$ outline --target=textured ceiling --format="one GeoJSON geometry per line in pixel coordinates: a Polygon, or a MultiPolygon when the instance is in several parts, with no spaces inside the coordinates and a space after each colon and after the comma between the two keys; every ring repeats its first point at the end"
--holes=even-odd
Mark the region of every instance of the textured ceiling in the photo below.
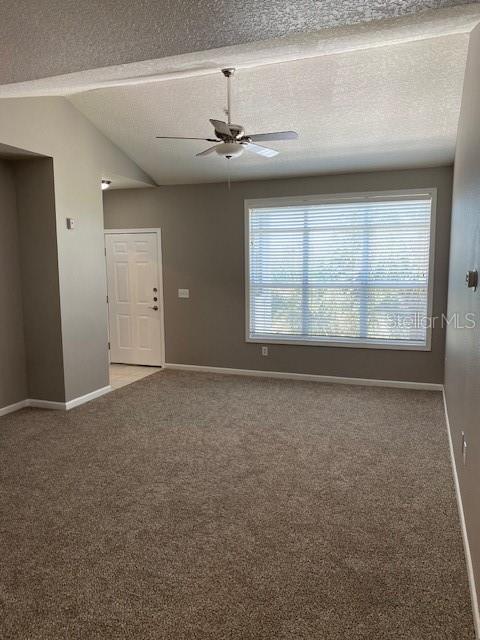
{"type": "Polygon", "coordinates": [[[240,44],[298,33],[416,14],[431,9],[469,4],[468,0],[294,0],[204,0],[197,2],[190,0],[81,0],[1,0],[0,9],[0,84],[24,81],[89,69],[158,58],[240,44]]]}
{"type": "Polygon", "coordinates": [[[91,89],[172,79],[184,76],[215,74],[222,68],[234,66],[241,69],[275,63],[334,54],[460,33],[470,32],[480,20],[480,3],[427,11],[416,15],[326,29],[314,33],[306,32],[242,45],[238,45],[132,63],[82,71],[58,76],[0,86],[0,97],[19,97],[53,95],[70,95],[91,89]]]}
{"type": "Polygon", "coordinates": [[[248,154],[229,162],[215,155],[199,158],[193,156],[209,144],[195,141],[155,141],[155,135],[211,136],[209,117],[223,118],[225,99],[225,84],[221,74],[187,77],[174,80],[100,89],[72,96],[71,102],[160,184],[223,181],[230,166],[232,180],[433,165],[452,162],[453,158],[468,40],[468,34],[452,35],[268,65],[240,70],[233,81],[233,121],[244,125],[248,133],[295,128],[300,134],[300,140],[270,144],[282,153],[271,160],[248,154]]]}

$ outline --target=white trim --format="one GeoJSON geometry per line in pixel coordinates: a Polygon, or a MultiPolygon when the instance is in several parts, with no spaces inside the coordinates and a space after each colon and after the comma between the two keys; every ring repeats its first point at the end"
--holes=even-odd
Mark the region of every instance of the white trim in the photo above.
{"type": "Polygon", "coordinates": [[[38,399],[27,399],[26,402],[28,407],[35,408],[55,410],[64,411],[66,410],[66,402],[51,401],[38,399]]]}
{"type": "Polygon", "coordinates": [[[476,638],[480,640],[480,612],[478,596],[476,589],[475,578],[464,512],[462,498],[453,446],[452,436],[445,393],[443,388],[443,400],[450,453],[452,470],[462,535],[465,556],[467,568],[467,572],[470,591],[473,615],[476,638]]]}
{"type": "Polygon", "coordinates": [[[25,401],[29,407],[48,409],[54,410],[67,411],[95,399],[108,393],[112,390],[112,386],[108,385],[66,402],[62,402],[33,399],[29,399],[25,401]]]}
{"type": "Polygon", "coordinates": [[[165,363],[165,369],[180,370],[199,372],[206,372],[233,375],[288,379],[352,385],[372,386],[398,388],[437,391],[442,391],[443,384],[419,382],[356,378],[311,374],[256,370],[239,369],[220,367],[171,363],[165,363]]]}
{"type": "Polygon", "coordinates": [[[341,338],[337,340],[331,337],[323,339],[320,337],[310,340],[304,340],[290,339],[286,337],[261,336],[257,337],[251,337],[247,336],[245,342],[250,343],[271,344],[298,345],[318,347],[360,348],[365,349],[400,350],[423,351],[432,351],[427,339],[427,344],[418,344],[406,341],[402,343],[401,341],[375,339],[375,341],[351,339],[341,338]]]}
{"type": "Polygon", "coordinates": [[[104,234],[120,234],[125,233],[123,234],[146,233],[160,233],[162,228],[148,228],[138,227],[136,228],[126,228],[118,229],[108,228],[104,229],[104,234]]]}
{"type": "MultiPolygon", "coordinates": [[[[427,291],[427,317],[431,319],[433,312],[433,301],[435,270],[435,256],[437,213],[437,188],[433,188],[429,190],[431,197],[430,235],[429,242],[429,267],[427,291]]],[[[431,349],[433,321],[427,328],[426,335],[426,343],[430,351],[431,349]]]]}
{"type": "Polygon", "coordinates": [[[280,204],[284,206],[294,206],[300,204],[309,204],[347,202],[356,202],[360,200],[367,201],[374,201],[380,199],[402,200],[406,198],[414,199],[427,196],[431,197],[436,188],[429,187],[418,189],[403,189],[379,191],[352,192],[338,193],[316,194],[301,196],[294,196],[248,199],[245,201],[248,207],[265,207],[276,206],[280,204]]]}
{"type": "MultiPolygon", "coordinates": [[[[165,367],[165,355],[166,351],[165,340],[165,320],[164,316],[165,312],[164,303],[163,261],[161,228],[130,228],[128,229],[104,229],[104,246],[106,249],[105,236],[111,234],[128,234],[155,233],[157,237],[157,250],[159,291],[159,301],[161,310],[160,317],[160,364],[154,366],[165,367]]],[[[108,294],[108,278],[106,260],[105,263],[105,271],[107,286],[107,296],[108,294]]],[[[107,305],[107,328],[109,333],[109,325],[108,302],[107,305]]],[[[108,361],[110,364],[110,350],[108,350],[108,361]]]]}
{"type": "Polygon", "coordinates": [[[11,413],[20,410],[29,406],[28,404],[28,400],[23,400],[13,404],[5,406],[0,408],[0,417],[11,413]]]}
{"type": "Polygon", "coordinates": [[[67,411],[75,407],[79,406],[110,392],[112,388],[109,384],[108,386],[98,389],[82,396],[66,402],[51,401],[39,399],[27,399],[5,407],[0,408],[0,416],[2,416],[19,410],[25,408],[37,408],[63,411],[67,411]]]}
{"type": "Polygon", "coordinates": [[[102,396],[112,391],[112,387],[109,385],[91,392],[80,397],[78,397],[65,403],[65,409],[69,410],[76,407],[102,396]]]}
{"type": "Polygon", "coordinates": [[[250,343],[303,345],[319,347],[326,347],[422,351],[431,351],[432,333],[432,323],[427,323],[425,344],[405,343],[398,341],[351,339],[329,337],[312,340],[303,340],[300,338],[276,337],[250,337],[250,257],[249,224],[250,210],[255,207],[286,206],[293,206],[301,204],[320,204],[362,201],[374,201],[378,199],[411,199],[427,196],[431,198],[430,232],[429,245],[429,274],[427,288],[427,318],[431,318],[433,310],[434,269],[435,253],[436,227],[437,188],[430,188],[331,194],[320,194],[304,196],[263,198],[259,199],[245,199],[244,204],[244,259],[245,289],[245,342],[250,343]]]}

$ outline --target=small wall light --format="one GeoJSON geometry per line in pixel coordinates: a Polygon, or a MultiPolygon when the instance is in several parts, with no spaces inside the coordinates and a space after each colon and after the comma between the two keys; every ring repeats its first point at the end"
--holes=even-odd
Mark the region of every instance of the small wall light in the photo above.
{"type": "Polygon", "coordinates": [[[106,179],[102,179],[101,182],[101,189],[104,190],[108,189],[110,187],[111,183],[111,181],[106,179]]]}

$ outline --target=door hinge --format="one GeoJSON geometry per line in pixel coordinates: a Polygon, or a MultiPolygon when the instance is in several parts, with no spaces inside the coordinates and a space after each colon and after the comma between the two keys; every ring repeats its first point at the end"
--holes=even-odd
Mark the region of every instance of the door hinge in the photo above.
{"type": "Polygon", "coordinates": [[[107,251],[105,246],[104,251],[105,257],[107,255],[107,251]]]}
{"type": "Polygon", "coordinates": [[[109,298],[107,294],[106,299],[107,304],[109,302],[109,298]]]}
{"type": "Polygon", "coordinates": [[[111,348],[111,344],[112,343],[108,342],[108,350],[112,349],[111,348]]]}

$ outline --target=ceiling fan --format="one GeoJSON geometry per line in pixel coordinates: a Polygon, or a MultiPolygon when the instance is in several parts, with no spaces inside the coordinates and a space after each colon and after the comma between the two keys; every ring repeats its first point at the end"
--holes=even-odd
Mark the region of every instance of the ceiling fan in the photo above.
{"type": "Polygon", "coordinates": [[[228,159],[240,156],[246,150],[268,158],[276,156],[279,152],[273,149],[257,144],[257,142],[287,140],[293,140],[298,138],[298,133],[294,131],[285,131],[255,134],[251,135],[245,133],[244,126],[231,123],[231,79],[235,71],[235,68],[227,68],[221,70],[227,81],[227,106],[226,110],[227,122],[214,119],[210,119],[210,123],[213,125],[215,137],[209,138],[180,137],[176,136],[155,136],[159,139],[192,140],[201,140],[218,143],[195,155],[202,156],[216,153],[228,159]]]}

